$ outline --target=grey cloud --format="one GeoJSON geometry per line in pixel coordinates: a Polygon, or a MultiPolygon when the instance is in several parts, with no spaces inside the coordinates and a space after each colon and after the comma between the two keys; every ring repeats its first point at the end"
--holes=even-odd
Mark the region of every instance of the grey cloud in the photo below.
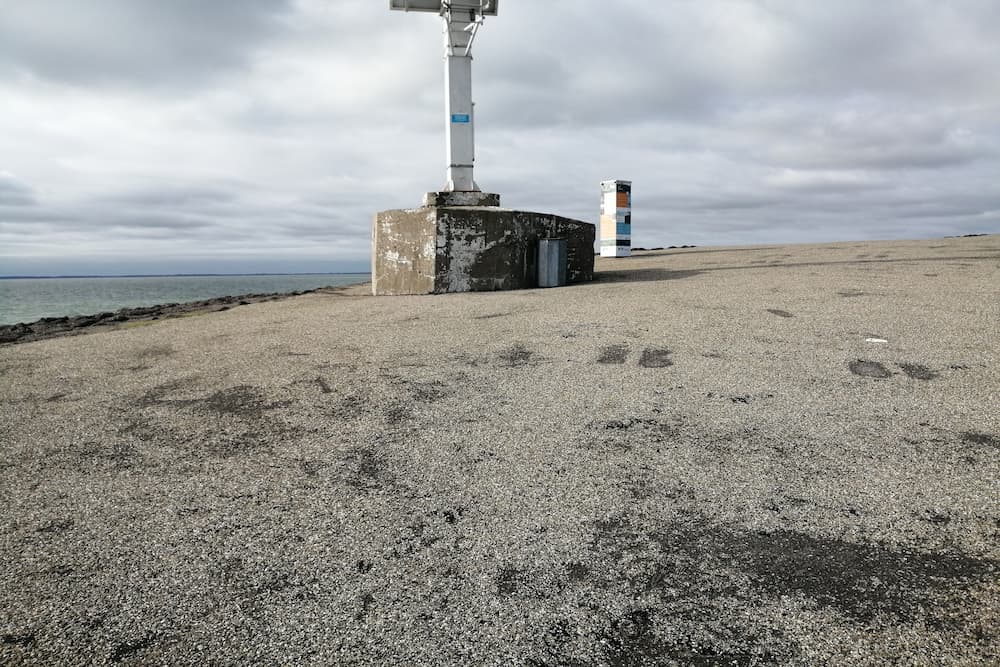
{"type": "Polygon", "coordinates": [[[34,206],[37,202],[34,192],[28,185],[23,183],[10,174],[0,172],[0,216],[2,216],[2,207],[19,207],[34,206]]]}
{"type": "Polygon", "coordinates": [[[370,232],[365,228],[360,228],[356,225],[346,224],[337,224],[332,221],[325,221],[299,222],[293,222],[279,223],[279,227],[283,235],[300,240],[319,241],[327,242],[335,240],[352,239],[350,240],[367,239],[370,232]]]}
{"type": "Polygon", "coordinates": [[[931,218],[944,220],[963,219],[968,223],[970,218],[982,221],[995,220],[1000,209],[1000,192],[986,193],[964,192],[959,191],[942,193],[937,196],[918,198],[907,196],[901,197],[894,205],[894,211],[900,219],[931,218]]]}
{"type": "Polygon", "coordinates": [[[40,207],[36,209],[26,208],[12,208],[5,211],[0,208],[0,225],[9,230],[19,229],[26,234],[34,234],[38,229],[48,225],[75,225],[79,224],[78,216],[72,214],[68,215],[59,211],[40,207]]]}
{"type": "Polygon", "coordinates": [[[778,12],[796,36],[787,62],[795,88],[840,93],[847,91],[874,91],[881,95],[892,93],[910,98],[927,98],[979,96],[994,77],[990,64],[1000,53],[1000,46],[983,31],[986,26],[1000,23],[995,3],[985,0],[966,0],[944,3],[927,0],[904,0],[886,3],[873,3],[862,0],[848,0],[808,7],[802,3],[778,3],[778,12]]]}
{"type": "Polygon", "coordinates": [[[54,242],[82,234],[111,245],[122,240],[145,240],[153,243],[144,249],[148,252],[194,243],[197,247],[222,249],[236,245],[254,244],[258,247],[272,247],[283,244],[298,246],[348,239],[368,239],[367,226],[357,224],[368,217],[363,197],[357,196],[349,204],[329,202],[319,204],[303,199],[287,202],[254,199],[259,190],[246,183],[241,189],[235,186],[187,186],[176,184],[165,185],[162,192],[142,189],[122,192],[75,202],[71,208],[51,205],[43,213],[31,209],[0,224],[0,234],[10,242],[19,238],[28,242],[46,239],[54,242]],[[354,216],[355,208],[365,212],[354,216]]]}
{"type": "Polygon", "coordinates": [[[938,169],[963,165],[989,156],[995,152],[983,146],[951,144],[947,141],[923,144],[906,142],[902,140],[890,140],[883,142],[874,142],[866,146],[853,148],[841,145],[811,146],[807,144],[780,147],[771,153],[773,160],[777,163],[815,169],[862,168],[885,170],[902,169],[938,169]]]}
{"type": "Polygon", "coordinates": [[[572,8],[560,7],[549,20],[540,19],[534,5],[510,7],[506,17],[519,22],[517,31],[488,39],[481,49],[486,87],[496,82],[496,91],[483,99],[504,107],[503,121],[516,125],[557,125],[566,120],[580,124],[620,123],[624,119],[703,117],[725,108],[751,106],[777,95],[820,97],[832,106],[847,96],[892,94],[908,106],[917,102],[933,106],[935,98],[1000,98],[992,65],[1000,56],[1000,44],[983,30],[984,21],[1000,28],[995,8],[984,2],[945,3],[911,0],[875,4],[861,0],[816,4],[785,2],[650,3],[631,0],[616,3],[613,11],[598,12],[595,5],[576,2],[572,8]],[[517,76],[515,86],[501,73],[514,71],[517,76]]]}
{"type": "Polygon", "coordinates": [[[885,181],[878,177],[866,172],[848,171],[808,171],[784,170],[770,176],[765,183],[774,190],[818,194],[831,194],[854,193],[865,190],[877,190],[887,187],[885,181]]]}
{"type": "Polygon", "coordinates": [[[776,163],[814,169],[862,168],[887,170],[898,169],[934,169],[957,166],[997,155],[996,136],[986,128],[979,128],[961,113],[946,110],[925,112],[882,109],[868,111],[862,104],[834,106],[833,114],[809,116],[805,111],[786,118],[781,126],[771,125],[769,120],[761,129],[763,134],[771,137],[764,155],[776,163]]]}
{"type": "Polygon", "coordinates": [[[153,236],[176,239],[190,233],[215,227],[215,220],[197,218],[183,214],[172,215],[153,212],[138,212],[134,214],[109,212],[102,209],[89,209],[78,204],[73,211],[52,212],[45,216],[11,216],[6,222],[0,222],[0,232],[11,238],[18,237],[43,241],[52,241],[67,235],[82,235],[108,241],[124,236],[153,236]]]}
{"type": "Polygon", "coordinates": [[[221,188],[198,185],[186,187],[170,184],[155,188],[149,187],[131,191],[116,193],[107,196],[101,199],[109,205],[118,205],[142,207],[180,207],[184,208],[194,206],[202,208],[222,206],[233,202],[236,198],[236,194],[233,190],[221,188]]]}
{"type": "Polygon", "coordinates": [[[898,212],[898,216],[903,219],[911,219],[932,218],[948,220],[962,218],[974,218],[983,217],[991,212],[959,205],[937,205],[911,209],[903,209],[898,212]]]}
{"type": "Polygon", "coordinates": [[[7,6],[0,15],[0,62],[7,68],[28,72],[39,78],[76,85],[107,84],[153,87],[208,81],[220,72],[247,67],[257,48],[285,30],[282,20],[292,9],[292,0],[92,0],[84,2],[76,0],[14,0],[14,7],[7,6]]]}
{"type": "Polygon", "coordinates": [[[721,192],[713,192],[701,197],[690,196],[676,197],[659,196],[648,198],[639,197],[635,204],[654,210],[697,211],[752,211],[780,206],[785,200],[780,198],[761,193],[721,192]]]}
{"type": "Polygon", "coordinates": [[[119,230],[148,230],[152,229],[182,232],[207,228],[213,226],[213,221],[209,219],[201,219],[185,214],[174,215],[158,213],[147,213],[138,215],[125,215],[107,220],[103,226],[109,227],[119,230]]]}

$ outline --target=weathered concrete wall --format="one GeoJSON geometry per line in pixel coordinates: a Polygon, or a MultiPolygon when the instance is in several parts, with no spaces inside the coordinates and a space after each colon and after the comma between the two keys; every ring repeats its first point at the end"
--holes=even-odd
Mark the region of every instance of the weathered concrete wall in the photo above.
{"type": "Polygon", "coordinates": [[[434,290],[436,274],[437,250],[436,239],[437,217],[436,208],[421,208],[410,210],[391,210],[378,213],[374,222],[372,238],[372,283],[374,295],[381,295],[430,293],[434,290]]]}
{"type": "Polygon", "coordinates": [[[416,294],[523,289],[537,286],[537,243],[540,238],[566,238],[568,248],[568,283],[592,281],[594,262],[593,246],[597,229],[594,225],[553,215],[489,207],[463,207],[427,207],[410,210],[385,211],[376,216],[373,234],[373,290],[376,295],[416,294]],[[428,267],[433,254],[433,270],[428,267]]]}

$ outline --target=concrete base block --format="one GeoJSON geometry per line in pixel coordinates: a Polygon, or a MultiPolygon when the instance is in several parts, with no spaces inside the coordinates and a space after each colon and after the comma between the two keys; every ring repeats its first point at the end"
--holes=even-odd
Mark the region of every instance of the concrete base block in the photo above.
{"type": "Polygon", "coordinates": [[[596,227],[591,224],[553,215],[489,207],[455,206],[450,207],[434,206],[415,209],[382,211],[376,215],[373,227],[372,282],[374,295],[399,295],[523,289],[537,287],[538,240],[542,238],[563,238],[567,240],[567,283],[578,283],[593,280],[596,227]]]}

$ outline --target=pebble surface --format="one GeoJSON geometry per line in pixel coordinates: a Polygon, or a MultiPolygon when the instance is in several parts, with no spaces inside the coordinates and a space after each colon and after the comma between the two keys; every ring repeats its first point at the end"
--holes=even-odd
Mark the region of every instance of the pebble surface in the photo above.
{"type": "Polygon", "coordinates": [[[925,241],[656,250],[619,260],[598,259],[595,282],[561,289],[376,299],[359,286],[113,330],[0,347],[0,664],[691,665],[987,665],[1000,657],[1000,236],[925,241]]]}

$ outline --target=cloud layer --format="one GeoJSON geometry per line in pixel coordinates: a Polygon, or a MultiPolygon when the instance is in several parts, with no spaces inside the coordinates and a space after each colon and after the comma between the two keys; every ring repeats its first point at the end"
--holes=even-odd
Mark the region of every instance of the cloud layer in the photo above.
{"type": "MultiPolygon", "coordinates": [[[[621,1],[608,8],[597,2],[507,0],[476,41],[477,179],[486,190],[502,193],[504,205],[596,220],[599,181],[619,177],[634,180],[634,242],[639,245],[768,243],[873,238],[910,238],[1000,231],[1000,5],[990,0],[805,3],[795,0],[621,1]]],[[[0,17],[0,274],[163,271],[355,270],[367,264],[370,216],[379,209],[410,206],[444,182],[443,103],[439,21],[431,15],[393,13],[378,0],[171,0],[50,0],[44,3],[15,0],[0,17]]]]}

